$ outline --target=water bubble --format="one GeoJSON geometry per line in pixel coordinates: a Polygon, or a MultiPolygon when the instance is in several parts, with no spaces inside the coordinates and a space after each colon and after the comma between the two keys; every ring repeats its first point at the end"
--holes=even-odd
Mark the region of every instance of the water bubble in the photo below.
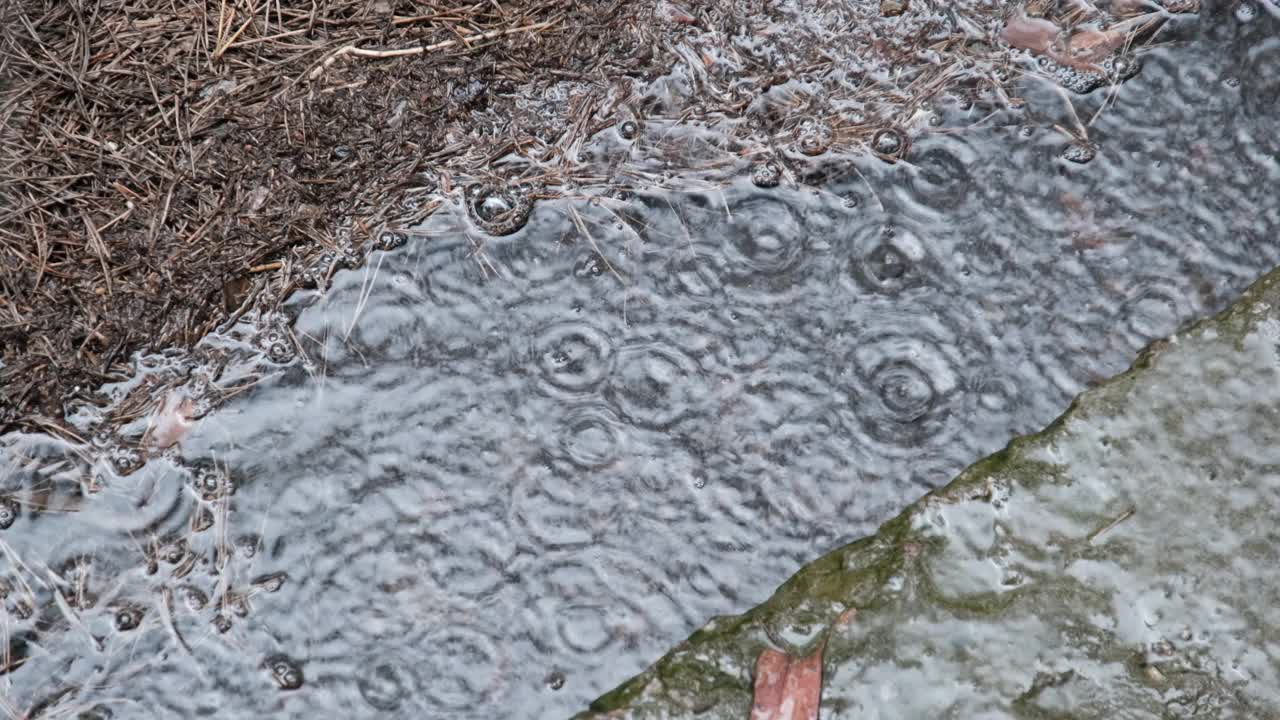
{"type": "Polygon", "coordinates": [[[146,461],[144,455],[135,448],[122,446],[113,446],[105,453],[112,470],[118,475],[122,477],[130,475],[143,467],[146,461]]]}
{"type": "Polygon", "coordinates": [[[388,230],[384,230],[379,234],[375,244],[377,249],[385,251],[390,251],[398,248],[404,245],[407,241],[407,235],[403,232],[388,230]]]}
{"type": "Polygon", "coordinates": [[[193,470],[192,479],[196,491],[207,501],[213,501],[234,494],[234,485],[228,475],[224,472],[213,468],[203,467],[198,467],[193,470]]]}
{"type": "Polygon", "coordinates": [[[871,143],[871,149],[884,160],[892,162],[905,156],[909,146],[909,142],[905,134],[897,128],[885,128],[876,132],[871,143]]]}
{"type": "Polygon", "coordinates": [[[641,129],[639,122],[633,119],[627,119],[617,125],[617,131],[620,137],[629,141],[634,140],[639,136],[641,129]]]}
{"type": "Polygon", "coordinates": [[[794,132],[794,137],[798,150],[806,155],[815,156],[826,152],[830,147],[834,139],[834,132],[829,124],[824,120],[816,118],[805,118],[797,126],[794,132]]]}
{"type": "Polygon", "coordinates": [[[117,631],[124,632],[130,631],[137,628],[141,623],[144,614],[141,608],[137,606],[130,605],[118,608],[114,617],[114,626],[117,631]]]}
{"type": "Polygon", "coordinates": [[[1061,156],[1063,159],[1076,164],[1086,164],[1093,160],[1096,156],[1096,148],[1090,143],[1077,141],[1069,144],[1063,149],[1061,156]]]}
{"type": "Polygon", "coordinates": [[[1038,62],[1043,71],[1062,87],[1078,94],[1088,94],[1108,84],[1108,80],[1104,67],[1102,71],[1066,66],[1042,56],[1038,62]]]}
{"type": "Polygon", "coordinates": [[[592,251],[576,263],[573,270],[575,277],[582,278],[592,277],[593,278],[602,276],[609,270],[604,257],[597,252],[592,251]]]}
{"type": "Polygon", "coordinates": [[[566,678],[563,672],[556,670],[558,671],[553,671],[546,677],[546,686],[555,692],[563,688],[566,682],[566,678]]]}
{"type": "Polygon", "coordinates": [[[302,687],[304,680],[303,672],[297,663],[285,656],[278,655],[266,660],[265,664],[270,673],[272,679],[280,689],[288,691],[296,690],[302,687]]]}
{"type": "Polygon", "coordinates": [[[765,188],[773,188],[778,186],[781,182],[783,174],[781,166],[775,161],[768,160],[763,162],[759,162],[754,165],[752,169],[752,183],[758,187],[765,188]]]}
{"type": "Polygon", "coordinates": [[[332,264],[322,257],[320,260],[302,269],[299,274],[298,279],[299,285],[305,288],[315,288],[322,287],[327,280],[332,264]]]}
{"type": "Polygon", "coordinates": [[[1130,54],[1124,54],[1111,57],[1104,61],[1104,67],[1116,81],[1126,81],[1138,75],[1144,65],[1138,56],[1130,54]]]}
{"type": "Polygon", "coordinates": [[[15,499],[8,497],[0,497],[0,530],[5,530],[11,527],[21,515],[21,507],[15,499]]]}
{"type": "Polygon", "coordinates": [[[514,233],[526,224],[531,212],[533,203],[526,189],[510,185],[474,184],[465,189],[465,202],[468,215],[474,224],[486,233],[496,236],[502,236],[514,233]]]}
{"type": "Polygon", "coordinates": [[[268,345],[267,356],[273,363],[280,364],[287,364],[295,358],[296,354],[294,349],[291,344],[283,342],[279,342],[268,345]]]}

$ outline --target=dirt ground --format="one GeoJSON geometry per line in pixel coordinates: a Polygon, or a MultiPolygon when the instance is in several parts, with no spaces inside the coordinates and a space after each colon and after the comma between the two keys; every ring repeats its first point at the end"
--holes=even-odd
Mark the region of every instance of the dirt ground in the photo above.
{"type": "Polygon", "coordinates": [[[647,25],[645,3],[536,0],[497,3],[220,0],[24,0],[6,4],[0,20],[3,136],[0,145],[0,430],[33,412],[60,419],[64,401],[129,372],[130,355],[140,349],[190,345],[234,312],[252,291],[304,282],[302,270],[323,253],[347,259],[386,223],[430,208],[395,207],[396,190],[431,182],[421,171],[452,157],[480,164],[537,138],[550,139],[554,114],[540,114],[517,102],[569,77],[654,72],[641,48],[647,25]],[[345,46],[428,50],[396,58],[334,55],[345,46]]]}
{"type": "Polygon", "coordinates": [[[252,304],[277,302],[298,286],[321,284],[335,268],[354,264],[378,241],[434,211],[438,188],[456,174],[483,180],[502,158],[537,156],[520,181],[573,164],[582,139],[631,117],[624,101],[632,84],[641,85],[683,63],[697,104],[657,110],[677,117],[734,117],[760,110],[760,97],[775,96],[756,123],[765,144],[792,139],[804,157],[843,143],[906,153],[905,118],[919,118],[928,98],[957,87],[992,104],[1012,105],[1010,64],[1018,52],[1040,55],[1039,69],[1068,87],[1115,75],[1133,40],[1169,13],[1150,3],[1006,2],[830,2],[826,0],[692,0],[681,4],[650,0],[13,0],[0,13],[0,429],[61,422],[67,402],[90,398],[95,387],[127,377],[137,350],[187,347],[252,304]],[[1102,32],[1122,17],[1124,29],[1102,32]]]}

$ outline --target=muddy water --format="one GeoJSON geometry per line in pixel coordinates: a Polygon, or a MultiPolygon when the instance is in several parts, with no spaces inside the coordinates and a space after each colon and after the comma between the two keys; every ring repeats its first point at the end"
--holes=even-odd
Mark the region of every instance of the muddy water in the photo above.
{"type": "MultiPolygon", "coordinates": [[[[1081,389],[1122,369],[1141,346],[1220,306],[1280,259],[1279,128],[1280,21],[1260,3],[1252,14],[1224,5],[1167,31],[1112,106],[1105,90],[1072,99],[1098,155],[1086,165],[1063,160],[1063,134],[1076,121],[1049,86],[1028,82],[1032,111],[987,118],[942,103],[939,126],[914,138],[907,163],[858,158],[826,162],[820,186],[757,187],[746,167],[735,182],[536,203],[528,223],[510,235],[481,233],[460,209],[439,214],[399,248],[334,277],[330,292],[298,294],[287,308],[300,349],[236,369],[260,380],[197,424],[169,454],[126,476],[131,461],[93,443],[28,435],[3,439],[5,511],[18,515],[3,532],[4,632],[19,667],[0,678],[17,711],[42,703],[101,716],[555,717],[568,715],[644,666],[713,615],[749,608],[807,559],[866,533],[905,504],[1011,438],[1053,420],[1081,389]]],[[[225,350],[252,349],[241,328],[209,343],[225,350]]],[[[623,139],[606,130],[599,151],[623,139]]]]}

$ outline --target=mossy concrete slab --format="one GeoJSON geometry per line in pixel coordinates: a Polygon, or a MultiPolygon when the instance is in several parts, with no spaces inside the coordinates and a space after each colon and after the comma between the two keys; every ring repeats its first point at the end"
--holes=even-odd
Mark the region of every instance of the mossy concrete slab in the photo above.
{"type": "Polygon", "coordinates": [[[870,537],[847,545],[805,566],[762,605],[741,616],[713,620],[640,675],[599,699],[580,718],[748,718],[754,661],[766,647],[803,655],[825,643],[821,718],[841,718],[1251,718],[1280,718],[1280,269],[1259,280],[1229,310],[1146,349],[1128,372],[1080,396],[1057,422],[967,469],[949,485],[922,498],[870,537]]]}

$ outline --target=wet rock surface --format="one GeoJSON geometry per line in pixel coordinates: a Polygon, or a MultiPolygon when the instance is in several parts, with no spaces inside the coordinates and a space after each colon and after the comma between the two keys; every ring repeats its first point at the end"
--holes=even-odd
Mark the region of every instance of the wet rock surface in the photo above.
{"type": "MultiPolygon", "coordinates": [[[[0,443],[6,628],[5,695],[17,708],[109,707],[116,717],[174,717],[216,711],[247,716],[555,717],[572,715],[712,617],[752,607],[807,560],[870,532],[889,515],[1010,439],[1052,421],[1079,391],[1122,370],[1144,344],[1220,307],[1280,259],[1275,185],[1275,18],[1264,13],[1241,24],[1225,6],[1168,31],[1132,83],[1064,101],[1045,76],[1007,76],[1024,104],[956,98],[894,122],[842,120],[823,107],[691,123],[649,106],[633,129],[602,128],[579,147],[587,171],[530,204],[501,195],[528,166],[479,182],[499,196],[477,206],[447,173],[440,177],[439,212],[353,265],[333,254],[313,290],[246,313],[191,354],[143,356],[130,380],[103,388],[105,407],[70,405],[70,428],[7,434],[0,443]],[[834,131],[823,153],[802,153],[791,131],[812,117],[834,131]],[[1060,158],[1078,134],[1098,150],[1087,166],[1060,158]],[[512,217],[522,221],[491,233],[478,223],[512,217]]],[[[771,631],[786,643],[802,643],[825,626],[797,623],[771,631]]],[[[677,96],[694,71],[680,69],[655,84],[654,96],[677,96]]],[[[1049,698],[1071,668],[1052,666],[1035,686],[1049,698]]],[[[785,99],[807,79],[773,93],[785,99]]]]}
{"type": "Polygon", "coordinates": [[[1223,315],[1149,346],[1128,372],[1080,396],[1046,431],[1017,440],[902,512],[875,535],[837,550],[800,570],[766,603],[744,615],[716,619],[635,679],[597,701],[581,718],[742,718],[761,691],[760,668],[781,651],[822,655],[821,718],[984,717],[1157,717],[1270,718],[1280,711],[1280,672],[1270,656],[1269,640],[1280,628],[1280,581],[1272,571],[1280,559],[1274,516],[1280,504],[1280,422],[1280,269],[1263,278],[1223,315]]]}

